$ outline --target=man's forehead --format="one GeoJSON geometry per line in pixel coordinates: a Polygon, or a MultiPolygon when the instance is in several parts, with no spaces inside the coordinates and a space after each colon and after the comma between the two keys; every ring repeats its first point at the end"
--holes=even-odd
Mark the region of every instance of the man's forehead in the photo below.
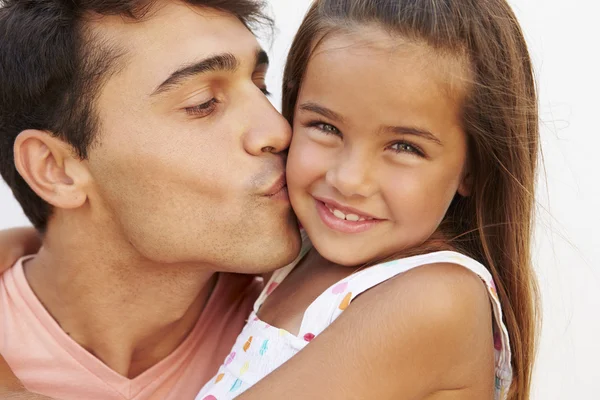
{"type": "Polygon", "coordinates": [[[222,53],[230,53],[243,62],[254,62],[259,42],[252,33],[236,16],[209,8],[193,6],[178,2],[169,2],[152,11],[142,20],[132,20],[122,16],[104,16],[90,19],[88,26],[96,39],[122,50],[124,68],[120,71],[134,79],[144,77],[156,83],[181,65],[195,62],[203,58],[222,53]]]}

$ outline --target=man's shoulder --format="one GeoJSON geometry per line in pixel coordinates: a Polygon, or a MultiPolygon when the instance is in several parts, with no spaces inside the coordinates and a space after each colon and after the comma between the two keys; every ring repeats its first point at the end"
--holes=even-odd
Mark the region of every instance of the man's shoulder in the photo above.
{"type": "Polygon", "coordinates": [[[23,295],[23,284],[27,285],[23,269],[23,263],[27,258],[24,257],[18,260],[15,264],[0,275],[0,329],[4,334],[0,336],[0,352],[2,352],[13,326],[19,322],[23,316],[21,311],[25,302],[23,295]]]}
{"type": "MultiPolygon", "coordinates": [[[[12,266],[0,274],[0,299],[5,299],[8,297],[13,297],[17,296],[22,297],[24,289],[28,289],[28,284],[25,276],[23,264],[34,256],[27,256],[21,258],[12,266]]],[[[2,307],[3,302],[0,302],[0,311],[2,307]]]]}
{"type": "MultiPolygon", "coordinates": [[[[23,262],[32,257],[24,257],[16,261],[14,265],[4,271],[0,275],[0,301],[0,312],[5,306],[6,301],[9,297],[13,297],[21,292],[21,286],[26,283],[26,281],[23,269],[23,262]]],[[[0,315],[4,315],[1,311],[0,315]]]]}

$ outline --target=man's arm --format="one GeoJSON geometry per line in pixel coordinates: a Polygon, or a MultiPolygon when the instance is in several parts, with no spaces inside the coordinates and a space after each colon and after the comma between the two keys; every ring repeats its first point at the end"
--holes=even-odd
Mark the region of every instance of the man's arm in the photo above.
{"type": "Polygon", "coordinates": [[[463,400],[493,399],[494,363],[490,306],[486,291],[479,278],[462,267],[449,264],[440,264],[420,267],[380,285],[362,295],[327,329],[294,357],[238,398],[242,400],[294,400],[307,399],[354,400],[368,399],[421,400],[442,392],[451,393],[463,400]]]}
{"type": "Polygon", "coordinates": [[[2,273],[13,265],[22,256],[30,254],[35,254],[39,249],[41,245],[41,240],[34,228],[12,228],[14,229],[0,230],[0,273],[2,273]]]}
{"type": "Polygon", "coordinates": [[[0,398],[3,399],[6,397],[2,397],[8,392],[18,391],[23,389],[23,386],[16,376],[15,376],[10,368],[2,356],[0,356],[0,398]]]}
{"type": "Polygon", "coordinates": [[[53,400],[48,397],[32,393],[26,390],[18,379],[13,373],[3,357],[0,356],[0,400],[53,400]]]}

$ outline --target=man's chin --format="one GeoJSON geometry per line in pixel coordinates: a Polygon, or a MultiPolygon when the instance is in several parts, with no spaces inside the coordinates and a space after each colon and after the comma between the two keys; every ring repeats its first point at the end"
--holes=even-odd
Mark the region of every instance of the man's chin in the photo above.
{"type": "Polygon", "coordinates": [[[257,246],[250,256],[248,253],[237,262],[232,261],[231,266],[227,268],[227,272],[247,274],[263,274],[275,271],[293,262],[299,255],[301,248],[301,239],[298,229],[287,235],[286,240],[276,241],[280,243],[274,243],[274,241],[270,241],[257,246]]]}

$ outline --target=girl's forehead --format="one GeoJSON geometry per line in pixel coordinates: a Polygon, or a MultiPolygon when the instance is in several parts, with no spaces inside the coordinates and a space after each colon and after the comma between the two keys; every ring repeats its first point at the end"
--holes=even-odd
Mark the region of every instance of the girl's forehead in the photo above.
{"type": "Polygon", "coordinates": [[[456,52],[444,51],[432,47],[423,40],[414,40],[372,26],[336,31],[318,40],[308,62],[305,78],[319,74],[338,75],[344,71],[354,70],[355,79],[367,79],[377,74],[381,78],[389,77],[386,85],[405,84],[409,79],[416,83],[435,83],[443,93],[457,100],[463,97],[471,80],[471,72],[467,57],[456,52]]]}
{"type": "Polygon", "coordinates": [[[334,30],[323,36],[316,42],[313,51],[313,57],[323,53],[338,51],[343,51],[353,53],[358,53],[367,51],[372,52],[407,54],[418,53],[423,56],[429,54],[433,54],[433,49],[423,41],[411,40],[399,34],[394,34],[374,26],[364,26],[351,29],[344,29],[334,30]]]}

